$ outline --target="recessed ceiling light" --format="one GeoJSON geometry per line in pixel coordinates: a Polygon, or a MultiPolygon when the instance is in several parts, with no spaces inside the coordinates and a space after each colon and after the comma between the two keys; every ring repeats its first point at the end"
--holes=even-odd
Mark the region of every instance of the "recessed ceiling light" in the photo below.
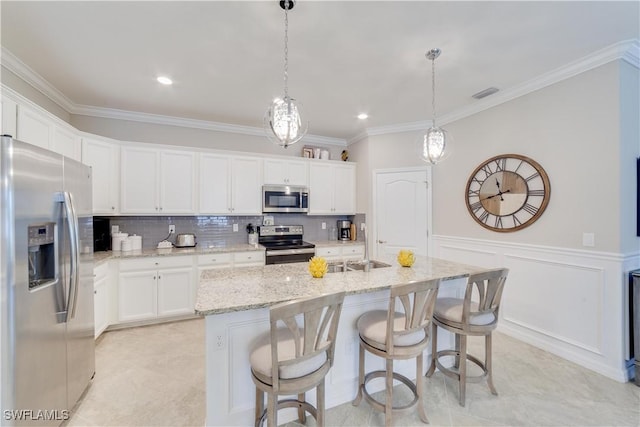
{"type": "Polygon", "coordinates": [[[172,80],[170,78],[163,76],[159,76],[157,79],[158,82],[164,85],[170,85],[172,84],[172,80]]]}
{"type": "Polygon", "coordinates": [[[364,113],[359,113],[361,114],[358,114],[357,118],[361,120],[367,119],[368,118],[368,114],[364,113]]]}

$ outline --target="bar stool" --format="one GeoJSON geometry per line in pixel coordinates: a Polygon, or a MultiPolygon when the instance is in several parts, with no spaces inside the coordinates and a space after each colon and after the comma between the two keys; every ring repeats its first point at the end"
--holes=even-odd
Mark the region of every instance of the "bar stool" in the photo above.
{"type": "Polygon", "coordinates": [[[492,376],[492,343],[491,336],[492,332],[497,326],[501,298],[503,289],[508,273],[508,269],[500,269],[469,276],[466,287],[464,298],[441,298],[437,300],[433,318],[432,333],[432,361],[426,376],[431,376],[437,367],[443,374],[459,381],[459,402],[461,406],[465,406],[466,382],[480,382],[486,378],[491,393],[497,395],[492,376]],[[467,354],[467,338],[469,336],[485,336],[485,358],[484,362],[471,355],[467,354]],[[437,351],[437,326],[455,334],[455,349],[437,351]],[[467,375],[467,360],[472,362],[482,369],[482,374],[474,376],[467,375]],[[439,359],[445,356],[454,356],[454,365],[450,367],[444,367],[439,359]],[[477,292],[477,301],[473,301],[474,288],[477,292]]]}
{"type": "Polygon", "coordinates": [[[429,326],[431,321],[440,280],[435,280],[392,286],[388,310],[377,310],[368,312],[359,317],[357,324],[360,340],[359,363],[359,388],[353,406],[359,405],[363,397],[374,409],[385,413],[385,426],[392,424],[392,415],[405,412],[417,405],[420,419],[428,424],[423,398],[423,352],[429,342],[429,326]],[[414,398],[408,405],[393,407],[393,382],[394,378],[404,384],[412,391],[414,398]],[[416,385],[407,377],[393,371],[393,361],[397,359],[408,359],[416,357],[416,385]],[[365,387],[372,378],[385,377],[385,403],[383,404],[372,397],[365,387]],[[364,374],[365,350],[386,360],[386,369],[382,371],[375,371],[364,374]],[[402,312],[396,311],[396,300],[402,308],[402,312]]]}
{"type": "Polygon", "coordinates": [[[325,296],[296,300],[275,305],[270,310],[270,331],[259,337],[253,350],[250,355],[252,378],[256,386],[255,426],[261,426],[266,418],[268,427],[277,427],[277,410],[290,407],[298,408],[298,415],[300,422],[306,422],[306,411],[316,419],[317,426],[324,426],[324,378],[333,364],[336,335],[345,292],[325,296]],[[305,392],[316,387],[317,408],[306,402],[305,392]],[[278,401],[278,395],[295,395],[299,398],[278,401]],[[267,393],[267,408],[264,410],[264,393],[267,393]],[[300,320],[296,322],[296,315],[300,320]]]}

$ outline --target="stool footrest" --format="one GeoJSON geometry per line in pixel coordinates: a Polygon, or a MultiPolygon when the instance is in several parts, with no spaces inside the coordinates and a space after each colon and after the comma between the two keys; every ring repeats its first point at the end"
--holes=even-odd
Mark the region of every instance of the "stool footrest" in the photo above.
{"type": "MultiPolygon", "coordinates": [[[[434,358],[437,368],[446,376],[459,380],[460,375],[458,369],[454,367],[444,367],[440,361],[441,357],[449,356],[460,357],[460,352],[455,350],[442,350],[437,352],[434,358]]],[[[470,376],[471,375],[466,375],[466,382],[480,382],[486,378],[488,374],[488,372],[484,363],[473,355],[467,354],[466,359],[472,362],[482,369],[482,374],[470,376]]]]}
{"type": "MultiPolygon", "coordinates": [[[[317,411],[315,407],[309,403],[300,401],[296,399],[287,399],[285,400],[279,400],[277,403],[277,410],[285,408],[302,408],[311,415],[317,420],[317,411]]],[[[256,427],[264,425],[267,417],[267,408],[263,412],[261,417],[256,422],[256,427]]]]}
{"type": "MultiPolygon", "coordinates": [[[[367,402],[376,410],[381,412],[385,412],[385,405],[374,398],[371,395],[366,388],[366,384],[371,380],[375,378],[386,378],[386,371],[382,370],[369,372],[365,375],[364,382],[361,386],[362,392],[367,402]]],[[[416,387],[414,383],[410,379],[405,376],[395,372],[392,372],[393,378],[401,382],[409,388],[413,394],[414,398],[410,403],[402,406],[392,407],[393,414],[400,414],[414,407],[418,402],[418,397],[416,387]]]]}

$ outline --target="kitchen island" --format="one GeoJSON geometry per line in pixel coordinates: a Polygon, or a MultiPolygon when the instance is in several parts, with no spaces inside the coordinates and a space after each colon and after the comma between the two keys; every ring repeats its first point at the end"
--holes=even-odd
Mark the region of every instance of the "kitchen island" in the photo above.
{"type": "MultiPolygon", "coordinates": [[[[394,258],[380,259],[392,266],[371,270],[328,273],[321,279],[312,278],[307,270],[308,263],[300,263],[236,269],[232,268],[202,271],[195,308],[196,314],[206,316],[206,426],[253,425],[255,390],[250,373],[249,352],[256,337],[269,329],[269,307],[279,302],[337,292],[346,291],[336,346],[335,363],[326,380],[326,403],[327,409],[354,399],[357,387],[357,372],[358,338],[354,323],[363,312],[374,309],[387,309],[390,287],[394,285],[438,278],[446,281],[441,284],[440,295],[455,295],[468,275],[487,270],[483,268],[433,258],[417,257],[412,268],[400,267],[394,258]]],[[[411,378],[415,377],[414,361],[401,361],[396,363],[395,370],[411,378]]],[[[367,358],[367,370],[382,369],[381,359],[367,358]]],[[[279,419],[283,422],[294,419],[296,415],[293,410],[279,412],[279,419]]],[[[309,391],[306,399],[315,403],[315,391],[309,391]]],[[[371,383],[371,390],[382,389],[384,384],[371,383]]],[[[438,341],[450,346],[446,339],[438,341]]]]}

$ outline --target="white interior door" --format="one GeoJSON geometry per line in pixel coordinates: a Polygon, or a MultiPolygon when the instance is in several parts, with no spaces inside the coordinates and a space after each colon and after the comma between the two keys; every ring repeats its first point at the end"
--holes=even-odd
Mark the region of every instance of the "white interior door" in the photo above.
{"type": "Polygon", "coordinates": [[[419,255],[428,255],[428,231],[430,227],[431,209],[430,202],[431,198],[429,185],[430,171],[426,168],[405,170],[381,171],[375,171],[375,182],[376,186],[374,207],[375,233],[375,242],[373,246],[377,255],[390,254],[395,254],[401,249],[408,249],[419,255]]]}

